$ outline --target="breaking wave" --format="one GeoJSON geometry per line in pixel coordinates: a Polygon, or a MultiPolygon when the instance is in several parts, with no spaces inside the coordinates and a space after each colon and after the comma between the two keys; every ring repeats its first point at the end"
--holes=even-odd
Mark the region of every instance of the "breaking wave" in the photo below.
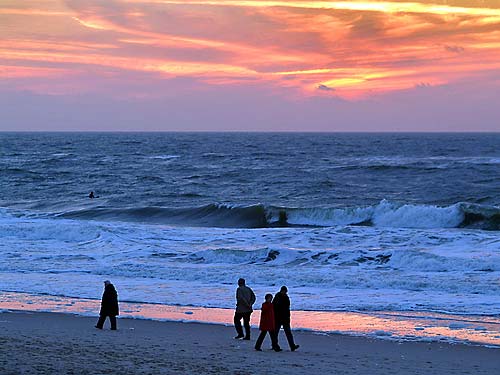
{"type": "Polygon", "coordinates": [[[129,221],[154,224],[173,224],[191,226],[210,227],[243,228],[254,228],[267,227],[266,213],[263,205],[243,206],[234,206],[214,204],[192,208],[141,207],[139,208],[103,208],[87,209],[63,213],[59,216],[71,219],[83,219],[111,221],[129,221]]]}
{"type": "Polygon", "coordinates": [[[384,227],[420,228],[426,229],[437,228],[466,228],[490,230],[500,230],[500,208],[489,206],[466,203],[460,203],[443,207],[431,205],[397,204],[383,200],[378,205],[348,208],[305,208],[285,209],[273,208],[270,222],[279,222],[279,215],[286,216],[286,223],[293,225],[328,226],[341,225],[362,225],[384,227]]]}
{"type": "Polygon", "coordinates": [[[72,219],[79,219],[109,221],[129,221],[152,224],[178,225],[187,226],[239,228],[254,228],[300,226],[328,227],[342,225],[353,225],[402,228],[464,228],[500,231],[500,208],[497,207],[467,203],[459,203],[443,207],[431,205],[399,204],[383,200],[379,204],[370,206],[343,208],[293,208],[259,205],[243,206],[234,206],[223,204],[213,204],[191,208],[146,207],[132,208],[98,208],[79,210],[62,213],[57,216],[72,219]]]}

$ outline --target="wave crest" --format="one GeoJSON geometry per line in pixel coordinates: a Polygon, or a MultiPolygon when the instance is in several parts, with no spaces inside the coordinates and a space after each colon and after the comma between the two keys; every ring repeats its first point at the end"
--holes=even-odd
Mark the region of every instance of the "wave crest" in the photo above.
{"type": "Polygon", "coordinates": [[[157,224],[173,224],[191,226],[241,228],[258,228],[267,226],[265,210],[262,205],[242,206],[234,206],[218,204],[210,204],[205,206],[190,208],[143,207],[135,208],[99,208],[89,209],[67,212],[60,215],[61,217],[73,219],[110,220],[139,222],[157,224]]]}
{"type": "Polygon", "coordinates": [[[467,203],[458,203],[443,207],[431,205],[400,204],[383,200],[379,204],[370,206],[341,208],[295,208],[258,205],[242,206],[233,206],[225,204],[211,204],[199,207],[177,208],[157,207],[107,208],[95,208],[66,212],[58,216],[71,219],[82,219],[112,221],[127,221],[156,224],[208,227],[244,228],[254,228],[300,226],[328,227],[342,225],[356,225],[382,227],[431,229],[436,228],[464,228],[500,231],[500,208],[489,206],[467,203]]]}
{"type": "Polygon", "coordinates": [[[459,203],[453,205],[442,207],[430,205],[398,204],[383,200],[378,205],[347,208],[282,208],[274,207],[270,209],[268,219],[270,223],[283,223],[286,215],[286,224],[291,225],[317,226],[362,225],[382,227],[420,228],[424,229],[441,228],[452,228],[465,227],[475,229],[500,230],[500,209],[496,207],[459,203]]]}

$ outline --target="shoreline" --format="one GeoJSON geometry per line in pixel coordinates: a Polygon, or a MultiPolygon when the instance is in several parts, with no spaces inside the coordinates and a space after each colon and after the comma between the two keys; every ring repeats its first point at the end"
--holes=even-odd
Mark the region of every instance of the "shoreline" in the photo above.
{"type": "MultiPolygon", "coordinates": [[[[389,311],[367,312],[300,311],[294,310],[292,314],[292,330],[297,331],[311,332],[319,334],[340,334],[348,336],[357,336],[397,342],[445,342],[449,343],[500,348],[500,317],[486,316],[457,315],[417,312],[393,312],[389,311]]],[[[233,309],[164,305],[160,304],[120,302],[121,315],[120,319],[126,318],[166,322],[182,322],[212,324],[232,327],[233,309]]],[[[100,300],[43,295],[43,296],[24,293],[0,292],[0,310],[39,313],[60,313],[71,314],[86,317],[98,315],[100,300]]],[[[260,310],[255,310],[251,322],[253,328],[259,324],[260,310]]]]}
{"type": "Polygon", "coordinates": [[[109,320],[102,331],[94,328],[97,317],[87,317],[61,313],[23,312],[2,312],[0,316],[0,347],[8,349],[8,355],[0,355],[0,374],[41,374],[52,373],[107,374],[182,374],[191,373],[214,374],[294,374],[335,372],[341,374],[420,374],[433,375],[464,374],[487,375],[497,374],[500,366],[499,350],[485,347],[432,342],[400,342],[381,340],[368,337],[356,337],[337,334],[323,334],[294,330],[295,341],[301,345],[298,351],[290,352],[282,331],[280,335],[280,342],[284,352],[276,353],[270,349],[269,338],[264,341],[263,352],[256,352],[253,348],[258,331],[252,328],[252,341],[234,340],[234,328],[216,324],[187,323],[123,318],[118,319],[118,331],[109,331],[109,320]]]}

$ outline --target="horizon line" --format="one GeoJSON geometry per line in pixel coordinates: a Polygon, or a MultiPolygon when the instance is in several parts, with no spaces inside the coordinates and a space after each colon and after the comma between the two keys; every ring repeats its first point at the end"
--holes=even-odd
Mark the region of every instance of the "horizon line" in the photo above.
{"type": "Polygon", "coordinates": [[[416,131],[402,130],[386,131],[382,130],[378,131],[338,131],[312,130],[308,131],[286,130],[267,131],[257,130],[0,130],[0,134],[4,133],[92,133],[96,134],[101,133],[162,133],[209,134],[234,133],[235,134],[299,134],[500,134],[500,128],[498,131],[492,130],[483,131],[479,130],[472,131],[466,130],[440,131],[416,131]]]}

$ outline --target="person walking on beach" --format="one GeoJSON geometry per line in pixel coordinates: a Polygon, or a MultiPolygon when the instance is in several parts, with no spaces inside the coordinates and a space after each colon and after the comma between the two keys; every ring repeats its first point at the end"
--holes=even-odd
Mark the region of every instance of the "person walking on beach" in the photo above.
{"type": "Polygon", "coordinates": [[[236,339],[250,340],[250,318],[253,311],[252,307],[255,302],[256,298],[254,293],[251,288],[247,287],[245,284],[245,279],[241,278],[238,281],[238,287],[236,293],[236,309],[234,317],[234,323],[237,333],[236,339]],[[241,323],[241,319],[243,319],[245,331],[245,335],[243,335],[243,331],[241,323]]]}
{"type": "Polygon", "coordinates": [[[279,348],[278,340],[279,332],[282,326],[287,338],[291,351],[295,351],[300,346],[295,344],[291,330],[290,323],[290,300],[287,294],[288,290],[286,286],[282,286],[279,292],[275,296],[272,302],[274,307],[275,323],[275,329],[276,347],[279,348]]]}
{"type": "Polygon", "coordinates": [[[107,316],[109,318],[111,325],[111,330],[117,330],[116,317],[119,315],[118,298],[117,292],[113,284],[107,279],[104,283],[104,290],[101,303],[100,316],[95,328],[102,329],[107,316]]]}
{"type": "Polygon", "coordinates": [[[260,321],[259,328],[261,332],[256,342],[255,346],[255,350],[262,351],[261,346],[265,337],[268,332],[271,338],[272,346],[273,350],[277,351],[281,351],[277,343],[275,333],[275,325],[274,308],[272,302],[273,294],[265,294],[265,302],[262,304],[260,321]]]}

